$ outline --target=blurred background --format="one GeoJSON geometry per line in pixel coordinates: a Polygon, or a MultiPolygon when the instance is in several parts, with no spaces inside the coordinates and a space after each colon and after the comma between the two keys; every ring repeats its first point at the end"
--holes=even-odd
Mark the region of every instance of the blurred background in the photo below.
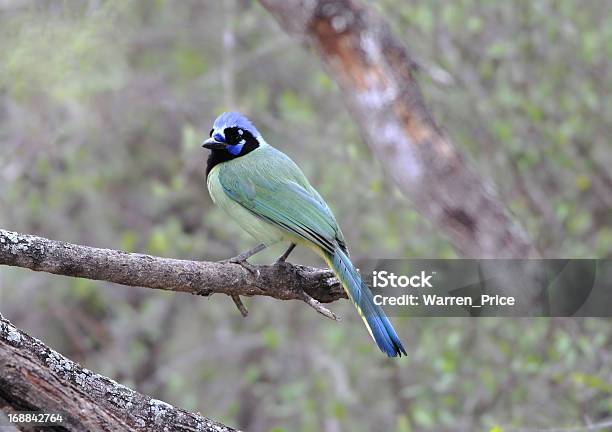
{"type": "MultiPolygon", "coordinates": [[[[0,5],[0,227],[76,243],[187,259],[217,260],[233,256],[256,243],[213,206],[204,185],[206,152],[199,146],[220,111],[237,108],[249,115],[269,142],[293,157],[332,207],[356,258],[422,257],[455,258],[457,254],[437,229],[413,211],[361,140],[336,88],[314,55],[284,33],[256,1],[152,0],[115,1],[1,0],[0,5]]],[[[380,354],[346,300],[329,306],[345,318],[340,324],[325,319],[301,303],[258,298],[245,299],[251,314],[243,319],[227,296],[200,298],[0,267],[0,311],[17,325],[69,357],[136,390],[247,431],[386,431],[491,430],[585,425],[612,417],[612,330],[608,319],[393,319],[410,356],[393,362],[380,354]]],[[[483,176],[494,182],[503,198],[546,257],[603,258],[612,256],[612,147],[612,107],[609,96],[612,62],[612,1],[544,0],[505,2],[462,0],[457,2],[384,0],[372,3],[405,42],[420,65],[419,81],[437,120],[483,176]]],[[[322,265],[310,252],[296,251],[290,261],[322,265]]],[[[283,251],[277,247],[254,258],[255,263],[268,263],[283,251]]]]}

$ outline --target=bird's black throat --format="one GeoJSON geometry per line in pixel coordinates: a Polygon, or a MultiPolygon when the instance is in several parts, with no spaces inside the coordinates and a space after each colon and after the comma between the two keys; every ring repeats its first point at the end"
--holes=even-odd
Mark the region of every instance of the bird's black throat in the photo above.
{"type": "Polygon", "coordinates": [[[240,156],[238,155],[234,155],[230,153],[225,150],[212,150],[207,160],[206,175],[207,177],[210,172],[217,164],[231,160],[240,156]]]}
{"type": "Polygon", "coordinates": [[[259,147],[259,143],[256,137],[255,137],[248,131],[243,131],[241,135],[237,133],[238,128],[227,128],[225,131],[225,137],[227,142],[231,145],[235,145],[239,144],[241,140],[245,141],[239,154],[235,155],[224,149],[212,149],[207,161],[206,177],[214,167],[219,164],[225,162],[244,156],[259,147]]]}

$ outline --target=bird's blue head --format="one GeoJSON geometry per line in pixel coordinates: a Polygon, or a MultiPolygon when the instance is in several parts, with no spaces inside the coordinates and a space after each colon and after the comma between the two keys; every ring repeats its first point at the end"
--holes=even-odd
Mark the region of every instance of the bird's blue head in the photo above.
{"type": "Polygon", "coordinates": [[[219,151],[235,157],[242,156],[259,147],[261,139],[261,136],[253,124],[243,115],[237,112],[225,112],[216,119],[210,134],[210,138],[204,141],[202,145],[204,147],[210,149],[214,152],[219,151]]]}
{"type": "Polygon", "coordinates": [[[237,112],[225,112],[216,119],[210,132],[210,137],[203,142],[202,146],[211,150],[211,153],[208,159],[207,175],[215,165],[243,156],[255,150],[265,143],[261,135],[250,121],[243,115],[237,112]]]}
{"type": "Polygon", "coordinates": [[[207,175],[215,165],[243,156],[255,150],[265,143],[261,135],[250,121],[243,115],[237,112],[225,112],[216,119],[210,132],[210,137],[203,142],[202,146],[211,150],[211,153],[208,159],[207,175]]]}

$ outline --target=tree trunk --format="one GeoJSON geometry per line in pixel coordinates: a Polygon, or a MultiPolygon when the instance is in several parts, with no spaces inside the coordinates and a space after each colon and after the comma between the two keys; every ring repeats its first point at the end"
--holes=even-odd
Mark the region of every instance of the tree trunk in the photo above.
{"type": "Polygon", "coordinates": [[[525,258],[539,255],[524,229],[516,222],[489,182],[479,177],[469,166],[461,152],[438,127],[426,106],[414,76],[416,68],[407,51],[398,38],[393,35],[383,19],[356,0],[259,0],[262,4],[288,32],[301,38],[319,55],[333,79],[338,83],[349,109],[360,128],[364,139],[389,174],[418,211],[444,233],[464,256],[475,258],[525,258]]]}
{"type": "Polygon", "coordinates": [[[21,411],[36,411],[62,414],[62,422],[56,425],[59,430],[90,431],[191,431],[230,432],[236,430],[229,427],[136,392],[106,377],[93,373],[70,360],[15,327],[0,315],[0,411],[6,415],[21,411]]]}

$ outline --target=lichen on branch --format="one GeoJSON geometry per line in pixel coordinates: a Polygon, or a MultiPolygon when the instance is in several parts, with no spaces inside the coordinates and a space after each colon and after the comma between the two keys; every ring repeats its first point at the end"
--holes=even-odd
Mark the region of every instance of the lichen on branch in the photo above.
{"type": "Polygon", "coordinates": [[[136,286],[208,296],[217,293],[233,296],[267,296],[283,300],[304,300],[303,292],[322,303],[328,303],[347,296],[331,271],[286,263],[275,265],[251,266],[247,269],[240,264],[182,260],[78,245],[0,229],[0,264],[67,276],[107,281],[130,286],[136,286]]]}

